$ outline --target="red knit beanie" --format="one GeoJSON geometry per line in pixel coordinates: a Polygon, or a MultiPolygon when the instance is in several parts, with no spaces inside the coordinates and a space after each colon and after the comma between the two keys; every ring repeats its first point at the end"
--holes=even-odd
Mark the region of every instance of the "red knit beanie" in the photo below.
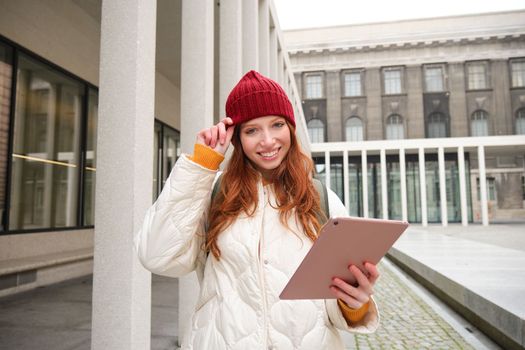
{"type": "Polygon", "coordinates": [[[292,106],[286,94],[280,85],[276,82],[268,78],[253,70],[245,74],[232,90],[229,95],[226,102],[226,116],[233,120],[234,125],[240,124],[249,120],[260,117],[273,115],[285,117],[295,128],[295,120],[292,106]]]}

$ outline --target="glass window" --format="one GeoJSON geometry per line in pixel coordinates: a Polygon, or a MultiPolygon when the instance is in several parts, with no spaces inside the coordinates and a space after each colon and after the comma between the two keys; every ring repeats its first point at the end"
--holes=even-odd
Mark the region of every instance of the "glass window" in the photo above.
{"type": "Polygon", "coordinates": [[[324,142],[324,125],[322,121],[318,119],[312,119],[308,122],[307,126],[310,139],[311,143],[319,143],[324,142]]]}
{"type": "Polygon", "coordinates": [[[363,127],[362,122],[360,118],[356,116],[354,116],[347,119],[345,125],[345,137],[346,141],[362,141],[363,139],[363,127]]]}
{"type": "Polygon", "coordinates": [[[323,94],[322,93],[322,76],[319,74],[315,75],[307,75],[306,78],[306,98],[309,99],[318,98],[322,98],[323,94]]]}
{"type": "Polygon", "coordinates": [[[397,114],[393,114],[395,115],[392,115],[387,118],[386,129],[386,138],[389,139],[403,139],[404,137],[404,129],[403,120],[401,116],[397,114]]]}
{"type": "Polygon", "coordinates": [[[471,136],[488,136],[488,113],[482,110],[478,110],[473,113],[471,117],[471,136]]]}
{"type": "MultiPolygon", "coordinates": [[[[496,199],[496,186],[495,182],[496,182],[494,177],[486,177],[487,195],[487,200],[491,201],[495,201],[496,199]]],[[[476,178],[477,194],[477,200],[481,202],[480,178],[476,178]]]]}
{"type": "Polygon", "coordinates": [[[7,174],[8,144],[11,98],[12,70],[12,52],[10,48],[0,44],[0,231],[5,231],[6,190],[7,174]]]}
{"type": "Polygon", "coordinates": [[[383,70],[384,84],[384,90],[385,94],[398,94],[402,93],[402,85],[401,81],[402,77],[402,73],[401,68],[387,68],[383,70]]]}
{"type": "Polygon", "coordinates": [[[511,71],[512,83],[512,87],[525,87],[525,60],[520,60],[518,61],[511,61],[511,71]]]}
{"type": "Polygon", "coordinates": [[[525,135],[525,108],[522,108],[517,111],[516,118],[515,126],[517,135],[525,135]]]}
{"type": "Polygon", "coordinates": [[[40,228],[69,227],[77,225],[78,179],[80,125],[83,101],[84,85],[20,53],[18,65],[13,147],[12,159],[10,217],[9,230],[40,228]]]}
{"type": "Polygon", "coordinates": [[[470,90],[485,89],[488,87],[487,80],[487,64],[480,62],[476,63],[467,63],[468,89],[470,90]]]}
{"type": "Polygon", "coordinates": [[[361,76],[361,72],[348,72],[344,74],[345,96],[362,96],[361,76]]]}
{"type": "Polygon", "coordinates": [[[425,77],[425,84],[427,92],[439,92],[444,91],[443,67],[439,66],[432,66],[428,67],[425,67],[424,71],[425,77]]]}
{"type": "Polygon", "coordinates": [[[153,200],[155,201],[170,174],[175,163],[181,154],[180,143],[180,132],[158,121],[155,121],[154,130],[154,139],[153,186],[153,200]]]}
{"type": "Polygon", "coordinates": [[[89,89],[88,96],[87,134],[86,147],[86,156],[84,172],[84,225],[94,225],[95,201],[96,167],[96,146],[98,117],[98,92],[93,89],[89,89]]]}
{"type": "Polygon", "coordinates": [[[432,138],[448,137],[447,119],[442,113],[432,113],[427,119],[427,137],[432,138]]]}

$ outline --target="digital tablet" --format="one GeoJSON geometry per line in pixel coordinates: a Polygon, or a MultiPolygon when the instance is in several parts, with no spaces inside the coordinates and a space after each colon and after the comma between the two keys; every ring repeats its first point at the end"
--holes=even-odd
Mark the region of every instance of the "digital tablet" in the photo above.
{"type": "Polygon", "coordinates": [[[346,217],[330,218],[322,228],[318,238],[281,293],[280,299],[336,299],[330,289],[333,277],[338,277],[351,284],[356,284],[356,280],[348,268],[352,263],[366,273],[363,262],[370,262],[376,265],[406,229],[409,224],[403,221],[346,217]]]}

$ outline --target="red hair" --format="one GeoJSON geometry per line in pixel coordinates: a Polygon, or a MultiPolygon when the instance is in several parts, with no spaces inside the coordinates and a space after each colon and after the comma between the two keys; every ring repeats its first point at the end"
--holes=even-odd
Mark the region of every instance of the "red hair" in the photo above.
{"type": "MultiPolygon", "coordinates": [[[[287,154],[280,165],[272,171],[271,181],[273,185],[281,223],[289,230],[288,221],[294,211],[298,221],[302,226],[305,235],[314,242],[320,229],[318,218],[325,216],[321,209],[319,195],[312,182],[314,167],[311,158],[302,152],[295,134],[295,129],[287,120],[286,122],[290,130],[291,144],[287,154]]],[[[257,208],[258,198],[257,183],[259,179],[259,172],[244,154],[240,139],[240,127],[236,127],[232,140],[234,151],[225,171],[221,177],[220,189],[211,205],[208,219],[209,227],[206,237],[205,250],[210,251],[218,260],[221,253],[217,243],[218,236],[233,223],[240,213],[244,212],[247,216],[253,216],[257,208]]]]}

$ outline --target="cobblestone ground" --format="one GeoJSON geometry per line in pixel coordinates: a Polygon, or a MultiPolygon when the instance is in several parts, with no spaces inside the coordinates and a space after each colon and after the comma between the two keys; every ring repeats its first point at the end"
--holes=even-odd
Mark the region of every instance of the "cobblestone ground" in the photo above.
{"type": "Polygon", "coordinates": [[[381,316],[381,324],[376,333],[369,335],[355,335],[347,334],[343,335],[347,349],[367,350],[372,349],[411,349],[474,349],[457,332],[403,282],[399,279],[389,267],[384,264],[379,265],[381,276],[375,287],[375,299],[379,307],[381,316]]]}

